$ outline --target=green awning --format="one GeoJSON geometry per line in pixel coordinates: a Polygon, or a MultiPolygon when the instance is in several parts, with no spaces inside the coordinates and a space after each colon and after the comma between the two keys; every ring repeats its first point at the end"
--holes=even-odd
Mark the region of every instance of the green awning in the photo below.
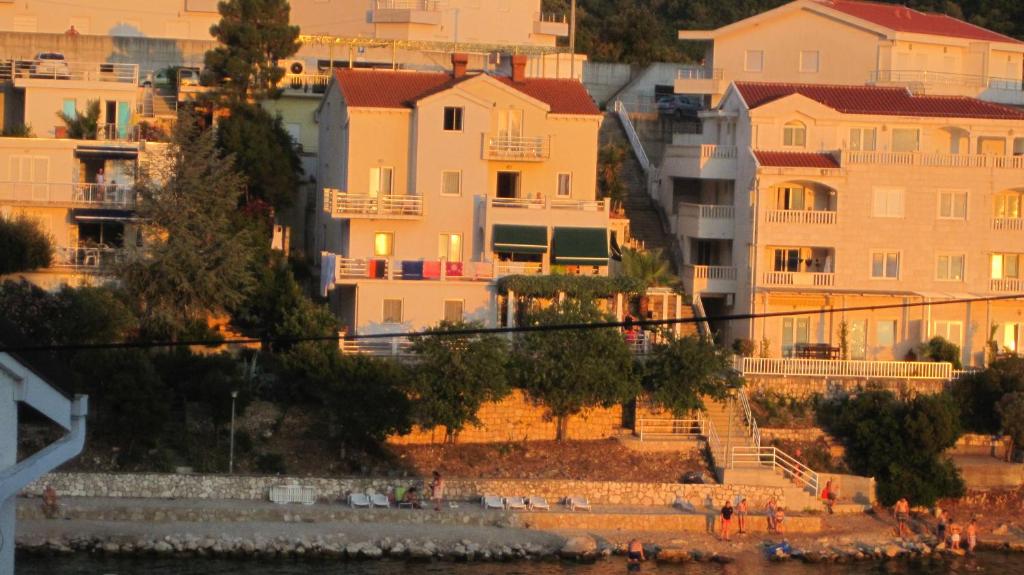
{"type": "Polygon", "coordinates": [[[546,253],[548,248],[547,233],[547,228],[543,226],[529,226],[496,224],[493,228],[493,251],[500,253],[546,253]]]}
{"type": "Polygon", "coordinates": [[[607,230],[603,228],[580,228],[560,227],[554,229],[553,238],[553,265],[579,265],[602,266],[608,265],[608,247],[607,230]]]}

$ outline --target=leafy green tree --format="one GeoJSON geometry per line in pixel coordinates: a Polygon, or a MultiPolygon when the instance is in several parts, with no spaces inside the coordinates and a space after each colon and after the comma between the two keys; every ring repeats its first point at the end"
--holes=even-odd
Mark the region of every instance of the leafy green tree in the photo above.
{"type": "Polygon", "coordinates": [[[846,448],[846,460],[854,473],[877,478],[879,499],[888,506],[901,497],[907,497],[913,505],[932,505],[937,498],[958,496],[963,493],[964,485],[954,465],[942,455],[943,451],[954,445],[961,432],[958,407],[951,395],[946,393],[930,396],[921,395],[909,402],[899,402],[890,391],[869,391],[853,397],[823,405],[819,411],[819,417],[828,429],[842,441],[846,448]]]}
{"type": "Polygon", "coordinates": [[[137,321],[118,293],[106,287],[64,287],[58,292],[49,292],[25,281],[18,282],[6,281],[0,284],[0,316],[11,322],[26,339],[38,344],[95,343],[105,343],[130,339],[137,329],[137,321]]]}
{"type": "Polygon", "coordinates": [[[89,100],[86,105],[86,109],[83,113],[78,111],[72,116],[64,113],[63,111],[57,112],[57,116],[65,123],[67,130],[67,136],[72,139],[87,140],[97,140],[100,112],[100,100],[89,100]]]}
{"type": "Polygon", "coordinates": [[[627,248],[622,250],[622,275],[641,281],[648,287],[672,285],[679,280],[672,274],[670,263],[665,258],[661,249],[635,250],[627,248]]]}
{"type": "Polygon", "coordinates": [[[939,362],[948,362],[953,364],[954,369],[961,369],[960,352],[960,347],[940,336],[935,336],[925,343],[922,352],[923,357],[932,361],[939,362]]]}
{"type": "Polygon", "coordinates": [[[966,430],[978,433],[992,434],[999,431],[1000,419],[996,410],[996,405],[1005,395],[1017,392],[1024,392],[1024,357],[1008,357],[996,360],[985,370],[967,374],[958,379],[953,383],[951,391],[961,410],[961,419],[966,430]]]}
{"type": "Polygon", "coordinates": [[[214,424],[221,425],[228,423],[230,419],[231,393],[235,391],[239,392],[236,402],[237,413],[241,414],[252,397],[243,374],[243,365],[228,353],[212,354],[197,354],[184,347],[178,347],[168,352],[154,355],[152,359],[155,366],[181,406],[181,412],[185,414],[184,404],[195,403],[207,407],[214,424]]]}
{"type": "Polygon", "coordinates": [[[642,366],[642,379],[644,388],[652,400],[670,411],[677,417],[682,417],[692,411],[703,407],[702,397],[709,396],[718,399],[725,399],[729,388],[742,384],[738,373],[733,369],[731,359],[727,351],[700,337],[691,335],[680,338],[671,337],[667,344],[656,345],[642,366]]]}
{"type": "Polygon", "coordinates": [[[413,340],[412,350],[417,359],[411,383],[415,420],[422,427],[445,426],[447,441],[454,442],[465,425],[478,423],[476,414],[484,402],[500,400],[508,394],[509,387],[506,375],[508,348],[507,339],[494,335],[446,335],[446,332],[483,327],[478,323],[455,323],[444,322],[429,330],[430,335],[413,340]]]}
{"type": "MultiPolygon", "coordinates": [[[[511,362],[512,378],[515,384],[544,405],[557,420],[557,437],[559,441],[566,439],[567,418],[591,407],[612,405],[626,401],[636,396],[639,389],[633,369],[632,357],[621,333],[615,329],[566,329],[524,332],[514,341],[511,362]]],[[[600,312],[592,303],[568,299],[562,303],[528,314],[526,325],[548,326],[605,322],[612,320],[600,312]]]]}
{"type": "Polygon", "coordinates": [[[1024,445],[1024,392],[1007,393],[997,404],[996,409],[1000,417],[1003,432],[1010,436],[1011,444],[1006,453],[1007,461],[1011,460],[1016,446],[1024,445]]]}
{"type": "Polygon", "coordinates": [[[276,96],[278,82],[285,72],[278,66],[278,62],[295,54],[299,47],[298,41],[299,27],[289,25],[290,7],[288,0],[222,0],[217,5],[222,20],[211,27],[210,32],[220,45],[205,54],[205,64],[214,81],[229,98],[240,101],[255,101],[276,96]]]}
{"type": "Polygon", "coordinates": [[[50,238],[40,227],[37,222],[25,215],[14,217],[0,216],[0,275],[45,268],[51,264],[53,250],[50,238]]]}
{"type": "Polygon", "coordinates": [[[239,304],[252,282],[250,262],[253,256],[251,228],[238,221],[236,214],[239,198],[243,191],[244,180],[235,168],[233,159],[217,152],[212,131],[201,129],[188,111],[179,116],[164,157],[142,169],[138,183],[141,198],[139,210],[145,236],[145,254],[119,266],[118,273],[142,320],[144,331],[148,336],[177,338],[197,325],[204,325],[207,318],[239,304]]]}
{"type": "Polygon", "coordinates": [[[273,116],[259,106],[239,103],[230,107],[230,115],[219,122],[217,133],[217,144],[224,154],[233,156],[238,169],[248,177],[245,195],[246,204],[255,199],[264,200],[277,209],[288,207],[293,203],[300,186],[300,178],[303,172],[300,159],[295,148],[295,143],[283,126],[280,116],[273,116]]]}

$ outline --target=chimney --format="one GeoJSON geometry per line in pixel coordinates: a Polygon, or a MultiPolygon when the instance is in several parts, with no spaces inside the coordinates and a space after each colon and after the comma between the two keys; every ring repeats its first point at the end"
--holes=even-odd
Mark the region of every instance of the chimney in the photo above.
{"type": "Polygon", "coordinates": [[[525,80],[525,72],[528,59],[527,55],[521,54],[516,54],[511,57],[512,79],[513,82],[521,82],[525,80]]]}
{"type": "Polygon", "coordinates": [[[467,54],[463,53],[453,53],[451,58],[453,69],[453,78],[460,78],[466,75],[469,59],[467,54]]]}

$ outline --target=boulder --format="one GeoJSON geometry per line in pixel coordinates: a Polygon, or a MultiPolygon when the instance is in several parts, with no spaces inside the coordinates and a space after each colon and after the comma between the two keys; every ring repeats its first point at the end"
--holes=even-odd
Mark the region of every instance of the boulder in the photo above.
{"type": "Polygon", "coordinates": [[[577,560],[584,559],[591,559],[597,556],[598,546],[597,542],[593,537],[587,536],[576,536],[568,539],[559,551],[559,555],[564,558],[577,560]]]}

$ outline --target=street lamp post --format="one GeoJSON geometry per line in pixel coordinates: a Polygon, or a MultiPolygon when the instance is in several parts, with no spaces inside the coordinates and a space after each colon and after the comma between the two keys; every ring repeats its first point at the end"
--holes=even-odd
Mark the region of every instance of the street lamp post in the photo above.
{"type": "Polygon", "coordinates": [[[229,474],[233,474],[234,441],[235,417],[235,409],[236,399],[238,395],[238,391],[231,391],[231,397],[232,401],[231,406],[230,440],[229,455],[229,474]]]}

